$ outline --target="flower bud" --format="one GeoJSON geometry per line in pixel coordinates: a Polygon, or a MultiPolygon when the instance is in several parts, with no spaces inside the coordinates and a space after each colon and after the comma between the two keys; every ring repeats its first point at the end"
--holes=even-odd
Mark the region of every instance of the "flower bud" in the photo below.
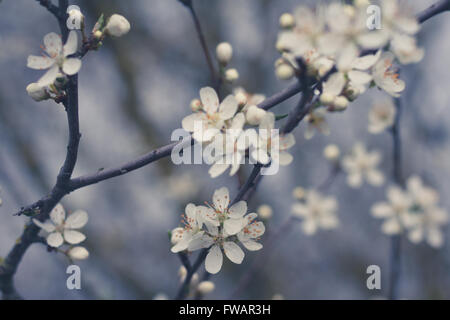
{"type": "Polygon", "coordinates": [[[322,104],[327,106],[332,104],[335,101],[336,97],[330,94],[325,92],[326,93],[322,93],[320,97],[320,101],[322,104]]]}
{"type": "Polygon", "coordinates": [[[83,247],[79,246],[78,246],[71,248],[67,253],[67,254],[71,259],[76,260],[83,260],[88,258],[89,257],[89,253],[88,250],[83,247]]]}
{"type": "Polygon", "coordinates": [[[225,80],[229,81],[227,82],[232,82],[236,81],[239,77],[239,74],[237,70],[233,68],[231,69],[227,69],[225,72],[225,80]]]}
{"type": "Polygon", "coordinates": [[[360,90],[357,88],[350,86],[344,92],[346,98],[350,101],[353,101],[357,99],[360,94],[360,90]]]}
{"type": "Polygon", "coordinates": [[[216,48],[216,54],[217,58],[221,64],[225,65],[228,64],[232,57],[233,51],[232,46],[227,42],[221,42],[216,48]]]}
{"type": "Polygon", "coordinates": [[[202,294],[205,295],[212,292],[215,288],[215,284],[213,282],[209,281],[202,281],[198,286],[197,290],[202,294]]]}
{"type": "Polygon", "coordinates": [[[284,80],[288,80],[292,78],[295,74],[295,72],[293,68],[289,65],[285,63],[282,63],[276,67],[276,75],[279,79],[284,80]]]}
{"type": "Polygon", "coordinates": [[[235,94],[235,99],[237,100],[238,104],[238,105],[242,106],[246,105],[247,101],[247,96],[244,92],[240,91],[235,94]]]}
{"type": "Polygon", "coordinates": [[[128,20],[124,17],[122,15],[114,14],[109,18],[107,25],[106,23],[105,32],[112,36],[119,37],[124,35],[128,33],[130,29],[130,24],[128,20]]]}
{"type": "Polygon", "coordinates": [[[354,5],[357,7],[369,6],[370,5],[370,1],[368,0],[354,0],[354,5]]]}
{"type": "Polygon", "coordinates": [[[294,198],[298,199],[299,200],[303,199],[304,198],[306,193],[305,194],[305,190],[301,187],[296,187],[293,191],[292,193],[294,198]]]}
{"type": "Polygon", "coordinates": [[[253,125],[257,125],[261,122],[262,118],[266,115],[266,111],[260,108],[255,105],[252,105],[248,107],[246,114],[246,119],[248,124],[253,125]]]}
{"type": "Polygon", "coordinates": [[[190,104],[190,106],[193,112],[196,112],[202,109],[202,104],[200,100],[198,99],[193,99],[190,104]]]}
{"type": "Polygon", "coordinates": [[[71,30],[79,30],[83,28],[84,20],[84,16],[81,12],[79,7],[74,5],[68,7],[67,12],[69,16],[66,24],[68,29],[71,30]]]}
{"type": "Polygon", "coordinates": [[[264,220],[267,220],[271,218],[273,214],[273,210],[272,209],[269,205],[262,205],[258,207],[257,212],[260,218],[264,220]]]}
{"type": "Polygon", "coordinates": [[[26,88],[26,90],[29,96],[34,100],[38,102],[41,101],[46,100],[50,98],[50,96],[47,91],[45,87],[43,87],[37,83],[30,83],[26,88]]]}
{"type": "Polygon", "coordinates": [[[338,146],[334,144],[330,144],[326,146],[323,151],[323,154],[326,159],[330,161],[335,161],[339,158],[340,154],[340,150],[338,146]]]}
{"type": "Polygon", "coordinates": [[[348,99],[346,97],[342,96],[339,96],[335,98],[333,103],[335,108],[335,110],[339,111],[343,111],[344,110],[348,107],[349,103],[348,99]]]}
{"type": "Polygon", "coordinates": [[[287,29],[292,28],[295,24],[295,20],[292,14],[288,13],[285,13],[280,16],[279,23],[282,28],[287,29]]]}
{"type": "Polygon", "coordinates": [[[184,266],[180,266],[178,273],[178,274],[180,281],[180,282],[184,282],[185,278],[187,274],[187,270],[184,266]]]}
{"type": "Polygon", "coordinates": [[[93,34],[93,35],[95,39],[100,40],[102,38],[103,34],[100,30],[96,30],[93,34]]]}

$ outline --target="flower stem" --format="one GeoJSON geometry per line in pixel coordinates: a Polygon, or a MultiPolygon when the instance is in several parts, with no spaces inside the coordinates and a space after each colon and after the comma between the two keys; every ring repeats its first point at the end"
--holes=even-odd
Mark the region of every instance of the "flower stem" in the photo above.
{"type": "MultiPolygon", "coordinates": [[[[388,299],[393,300],[398,299],[398,289],[400,281],[401,271],[401,235],[396,235],[392,237],[391,242],[390,269],[390,279],[388,299]]],[[[393,150],[393,175],[395,183],[399,185],[403,185],[403,180],[401,166],[401,148],[400,123],[402,107],[400,99],[396,99],[395,103],[396,109],[396,114],[394,124],[392,128],[393,150]]]]}

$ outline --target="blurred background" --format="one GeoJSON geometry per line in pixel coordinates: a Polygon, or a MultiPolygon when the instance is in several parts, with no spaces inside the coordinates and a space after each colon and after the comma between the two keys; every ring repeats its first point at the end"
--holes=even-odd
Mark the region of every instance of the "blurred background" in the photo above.
{"type": "MultiPolygon", "coordinates": [[[[79,76],[80,90],[80,116],[82,137],[75,177],[130,160],[168,142],[173,129],[181,127],[181,119],[190,113],[189,101],[198,96],[199,89],[210,84],[207,66],[188,10],[176,0],[82,0],[69,2],[80,6],[86,18],[87,29],[92,28],[99,15],[122,14],[132,23],[131,33],[121,38],[106,40],[100,51],[87,53],[79,76]]],[[[167,231],[177,226],[186,203],[210,201],[214,189],[227,185],[233,198],[239,188],[237,179],[226,174],[214,180],[208,177],[207,166],[175,166],[165,159],[130,174],[82,189],[66,197],[62,202],[67,210],[86,209],[90,220],[84,231],[88,238],[84,244],[90,252],[90,259],[78,263],[82,269],[82,290],[67,291],[65,271],[68,263],[63,256],[46,252],[45,246],[36,244],[26,253],[15,278],[16,288],[27,299],[151,299],[160,292],[173,298],[179,285],[177,274],[180,264],[178,257],[171,253],[167,231]]],[[[276,293],[288,299],[371,299],[385,296],[388,283],[390,239],[379,231],[381,222],[369,216],[372,203],[384,199],[385,189],[366,186],[356,191],[347,187],[344,176],[340,174],[326,193],[338,197],[341,227],[332,231],[322,231],[312,237],[304,236],[298,224],[291,227],[269,251],[247,252],[242,266],[226,261],[221,272],[212,278],[217,289],[206,297],[213,299],[270,299],[276,293]],[[382,272],[382,291],[366,289],[366,267],[373,264],[380,265],[382,272]],[[264,255],[264,263],[252,269],[248,287],[233,295],[240,278],[259,255],[264,255]]],[[[65,156],[67,135],[65,112],[62,106],[51,102],[36,103],[26,94],[25,87],[39,78],[42,73],[26,68],[27,55],[38,54],[44,34],[59,30],[55,19],[34,0],[5,0],[0,3],[0,197],[4,200],[0,210],[0,256],[5,256],[21,233],[26,219],[12,216],[22,206],[30,204],[49,192],[65,156]]],[[[427,49],[422,63],[404,68],[401,73],[407,84],[403,99],[402,133],[404,145],[403,169],[405,175],[418,174],[441,193],[441,205],[449,210],[450,154],[449,72],[450,42],[445,40],[450,29],[450,15],[443,14],[425,23],[419,37],[420,45],[427,49]]],[[[309,1],[289,0],[193,0],[212,54],[219,42],[228,41],[233,45],[234,55],[231,65],[239,70],[240,78],[236,85],[244,87],[247,91],[271,95],[292,84],[275,78],[273,63],[279,56],[275,48],[279,15],[309,1]]],[[[336,143],[346,153],[356,141],[364,141],[370,149],[380,149],[383,153],[382,170],[391,176],[391,138],[389,134],[371,135],[367,132],[368,112],[373,102],[386,96],[374,89],[353,103],[345,113],[328,116],[332,134],[327,137],[317,134],[311,141],[303,139],[304,123],[295,132],[294,163],[280,170],[278,175],[265,177],[248,205],[252,211],[262,204],[273,206],[274,216],[267,224],[267,233],[276,229],[289,214],[294,200],[291,194],[295,186],[316,187],[327,178],[330,167],[321,154],[327,143],[336,143]]],[[[402,255],[403,270],[400,287],[400,298],[450,299],[450,251],[448,236],[444,247],[438,250],[404,241],[402,255]]],[[[416,12],[428,7],[434,0],[414,0],[407,3],[416,12]]],[[[277,114],[286,113],[298,100],[294,97],[274,109],[277,114]]],[[[250,166],[246,166],[244,174],[248,175],[250,166]]]]}

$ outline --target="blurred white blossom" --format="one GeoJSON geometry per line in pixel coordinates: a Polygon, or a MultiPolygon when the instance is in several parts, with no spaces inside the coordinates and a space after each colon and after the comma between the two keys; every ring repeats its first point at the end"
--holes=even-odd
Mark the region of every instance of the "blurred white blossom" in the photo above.
{"type": "Polygon", "coordinates": [[[302,229],[305,234],[312,235],[316,233],[318,229],[323,229],[327,230],[336,228],[339,223],[336,213],[338,206],[336,199],[333,197],[325,197],[315,190],[307,190],[304,198],[292,206],[292,212],[294,216],[302,219],[302,229]]]}
{"type": "Polygon", "coordinates": [[[352,149],[352,152],[344,157],[342,161],[342,166],[347,175],[347,182],[350,187],[357,188],[362,186],[364,180],[374,186],[381,186],[384,182],[385,179],[383,173],[377,168],[381,160],[381,156],[380,152],[376,151],[369,152],[362,143],[356,143],[352,149]]]}

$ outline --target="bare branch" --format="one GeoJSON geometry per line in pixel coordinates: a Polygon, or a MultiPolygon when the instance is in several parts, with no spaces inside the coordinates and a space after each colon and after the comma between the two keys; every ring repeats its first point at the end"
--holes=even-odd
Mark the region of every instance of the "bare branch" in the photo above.
{"type": "Polygon", "coordinates": [[[179,0],[182,4],[186,6],[189,10],[193,19],[197,34],[202,47],[203,52],[208,66],[212,83],[214,83],[217,89],[219,85],[219,81],[217,78],[216,73],[208,46],[207,45],[201,25],[199,19],[193,6],[192,0],[179,0]]]}

